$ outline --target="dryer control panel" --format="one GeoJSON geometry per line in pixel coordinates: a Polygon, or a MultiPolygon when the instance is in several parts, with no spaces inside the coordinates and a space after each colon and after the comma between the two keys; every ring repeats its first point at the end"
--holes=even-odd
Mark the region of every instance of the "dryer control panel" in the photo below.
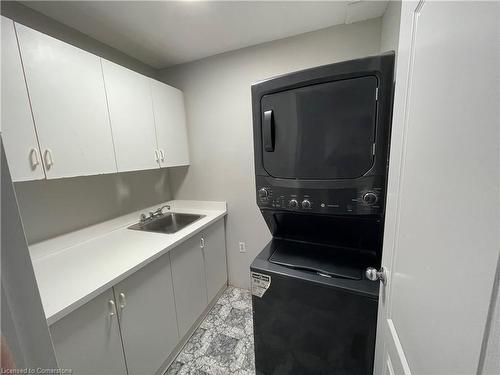
{"type": "Polygon", "coordinates": [[[368,215],[381,214],[383,207],[383,192],[381,187],[374,186],[367,189],[346,188],[332,189],[320,189],[310,190],[302,188],[291,188],[271,186],[257,186],[257,204],[262,209],[281,209],[302,212],[346,215],[368,215]]]}

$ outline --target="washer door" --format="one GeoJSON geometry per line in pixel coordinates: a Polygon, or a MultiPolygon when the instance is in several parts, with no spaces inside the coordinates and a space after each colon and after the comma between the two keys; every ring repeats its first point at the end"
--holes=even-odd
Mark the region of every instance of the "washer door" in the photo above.
{"type": "Polygon", "coordinates": [[[262,148],[264,169],[273,177],[319,180],[358,178],[371,169],[374,161],[373,145],[375,140],[376,118],[376,98],[377,78],[373,76],[362,77],[319,84],[281,92],[264,96],[261,101],[261,118],[263,149],[262,148]]]}

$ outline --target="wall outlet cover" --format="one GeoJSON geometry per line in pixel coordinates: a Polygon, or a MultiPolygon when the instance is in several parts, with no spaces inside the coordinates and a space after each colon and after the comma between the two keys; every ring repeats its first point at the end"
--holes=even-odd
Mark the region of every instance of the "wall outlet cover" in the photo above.
{"type": "Polygon", "coordinates": [[[240,253],[245,253],[246,251],[246,249],[245,242],[239,242],[239,249],[240,253]]]}

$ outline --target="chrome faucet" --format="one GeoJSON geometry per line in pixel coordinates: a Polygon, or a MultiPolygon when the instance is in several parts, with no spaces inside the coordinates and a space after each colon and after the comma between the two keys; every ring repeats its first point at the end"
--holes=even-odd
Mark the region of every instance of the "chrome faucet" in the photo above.
{"type": "Polygon", "coordinates": [[[169,209],[171,209],[170,205],[165,205],[161,207],[155,210],[156,211],[149,212],[149,216],[146,216],[144,213],[140,215],[140,223],[143,224],[158,217],[160,217],[164,215],[163,213],[163,209],[171,210],[169,209]]]}
{"type": "Polygon", "coordinates": [[[168,210],[170,210],[170,205],[165,205],[152,212],[150,212],[149,216],[151,219],[156,217],[163,216],[163,209],[166,208],[168,210]]]}

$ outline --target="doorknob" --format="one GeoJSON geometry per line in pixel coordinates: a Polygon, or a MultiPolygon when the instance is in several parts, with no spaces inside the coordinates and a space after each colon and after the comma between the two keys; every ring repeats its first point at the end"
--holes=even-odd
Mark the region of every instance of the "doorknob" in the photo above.
{"type": "Polygon", "coordinates": [[[368,267],[365,272],[365,274],[366,278],[372,281],[375,281],[379,280],[384,284],[386,283],[387,279],[386,269],[382,266],[378,272],[376,268],[368,267]]]}

